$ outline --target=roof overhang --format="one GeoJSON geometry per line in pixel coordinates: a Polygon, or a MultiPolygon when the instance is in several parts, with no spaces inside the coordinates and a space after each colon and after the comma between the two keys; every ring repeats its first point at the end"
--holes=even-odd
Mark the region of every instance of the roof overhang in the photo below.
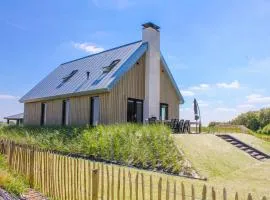
{"type": "Polygon", "coordinates": [[[109,92],[109,89],[107,88],[103,88],[101,89],[93,90],[81,92],[71,93],[60,95],[46,97],[40,98],[35,98],[30,100],[22,101],[19,102],[23,103],[28,103],[42,101],[52,100],[59,99],[67,98],[72,97],[83,96],[88,95],[99,94],[109,92]]]}
{"type": "Polygon", "coordinates": [[[119,81],[124,74],[130,70],[143,55],[147,50],[148,48],[148,44],[147,42],[143,42],[140,47],[135,50],[134,52],[122,65],[112,76],[115,76],[114,81],[113,81],[107,86],[108,90],[111,90],[119,81]]]}
{"type": "Polygon", "coordinates": [[[180,104],[184,104],[184,99],[174,79],[165,60],[162,54],[161,55],[161,61],[165,69],[165,70],[169,77],[176,92],[180,100],[180,104]]]}

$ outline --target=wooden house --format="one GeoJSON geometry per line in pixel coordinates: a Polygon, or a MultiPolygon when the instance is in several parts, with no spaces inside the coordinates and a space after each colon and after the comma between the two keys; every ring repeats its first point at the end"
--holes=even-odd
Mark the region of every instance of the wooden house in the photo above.
{"type": "Polygon", "coordinates": [[[147,119],[153,117],[164,120],[175,118],[179,118],[179,105],[185,102],[171,73],[160,51],[160,28],[156,25],[152,23],[145,23],[142,29],[142,40],[121,46],[95,54],[64,63],[59,66],[19,100],[24,104],[24,125],[79,125],[92,124],[90,125],[134,122],[143,123],[147,119]]]}

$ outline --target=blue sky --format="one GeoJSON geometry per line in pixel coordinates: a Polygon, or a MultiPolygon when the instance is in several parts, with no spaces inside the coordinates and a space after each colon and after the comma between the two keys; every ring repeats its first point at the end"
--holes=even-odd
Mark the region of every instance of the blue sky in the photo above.
{"type": "Polygon", "coordinates": [[[228,120],[240,113],[249,110],[254,110],[264,107],[270,107],[270,82],[269,78],[270,70],[270,0],[226,0],[222,1],[210,0],[201,1],[185,0],[158,1],[118,0],[107,0],[55,1],[51,0],[43,1],[16,1],[1,1],[0,12],[0,70],[0,120],[5,116],[23,111],[23,105],[18,103],[18,99],[61,63],[106,49],[141,39],[141,24],[148,21],[152,21],[161,27],[161,49],[166,60],[184,97],[186,102],[181,108],[181,117],[193,119],[192,101],[195,96],[199,101],[203,118],[203,122],[228,120]]]}

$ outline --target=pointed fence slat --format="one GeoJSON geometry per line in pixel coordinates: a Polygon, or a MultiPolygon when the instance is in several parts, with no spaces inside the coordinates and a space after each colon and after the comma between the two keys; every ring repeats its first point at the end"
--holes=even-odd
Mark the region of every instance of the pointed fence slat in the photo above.
{"type": "MultiPolygon", "coordinates": [[[[118,167],[113,165],[109,168],[109,165],[97,162],[93,162],[88,160],[72,156],[66,156],[48,151],[37,149],[31,146],[24,145],[20,145],[7,141],[0,141],[0,150],[7,158],[7,163],[15,172],[23,174],[29,181],[31,187],[40,188],[40,191],[53,199],[66,199],[71,200],[75,199],[82,200],[95,200],[99,199],[114,200],[126,199],[147,200],[161,199],[172,200],[184,200],[188,199],[195,200],[195,190],[194,185],[191,185],[191,191],[186,191],[184,183],[181,183],[181,192],[177,192],[177,184],[176,180],[171,180],[167,178],[166,182],[162,183],[162,177],[158,176],[154,178],[152,174],[148,175],[141,173],[135,172],[132,178],[131,171],[125,172],[125,168],[118,167]]],[[[209,195],[211,200],[216,200],[218,195],[222,196],[223,200],[231,199],[234,195],[228,195],[225,187],[221,192],[213,187],[209,195]],[[223,194],[218,194],[219,191],[223,194]]],[[[207,188],[204,184],[202,191],[202,200],[207,200],[207,188]]],[[[253,200],[251,193],[247,195],[247,200],[253,200]]],[[[234,197],[235,200],[239,199],[237,191],[234,197]]],[[[265,196],[261,200],[268,200],[265,196]]]]}

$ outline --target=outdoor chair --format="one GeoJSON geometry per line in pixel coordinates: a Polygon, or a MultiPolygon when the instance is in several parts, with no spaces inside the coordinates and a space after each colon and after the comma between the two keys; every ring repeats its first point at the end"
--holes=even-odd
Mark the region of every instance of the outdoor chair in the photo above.
{"type": "Polygon", "coordinates": [[[179,122],[179,131],[180,133],[184,133],[184,119],[181,119],[179,122]]]}
{"type": "Polygon", "coordinates": [[[182,132],[186,133],[190,133],[190,120],[186,120],[184,123],[184,131],[182,132]]]}
{"type": "Polygon", "coordinates": [[[157,119],[156,117],[150,117],[152,118],[148,118],[148,123],[151,124],[155,124],[157,119]]]}
{"type": "Polygon", "coordinates": [[[172,119],[171,122],[171,129],[172,129],[174,133],[178,132],[179,128],[179,123],[178,119],[172,119]]]}

